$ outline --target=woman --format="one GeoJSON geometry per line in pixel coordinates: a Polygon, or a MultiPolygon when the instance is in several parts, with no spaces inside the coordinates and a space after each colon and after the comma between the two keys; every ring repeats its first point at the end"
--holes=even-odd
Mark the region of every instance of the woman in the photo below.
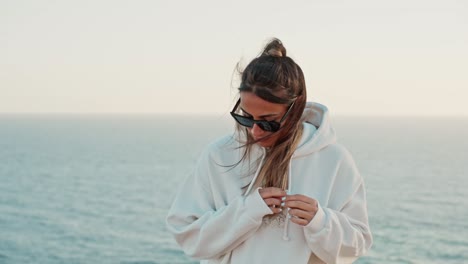
{"type": "Polygon", "coordinates": [[[306,88],[302,70],[292,59],[286,56],[286,50],[278,39],[273,39],[265,48],[261,55],[250,62],[242,74],[238,101],[231,113],[237,124],[237,134],[224,137],[209,145],[202,154],[194,171],[181,187],[167,216],[167,225],[186,254],[205,263],[351,263],[368,250],[373,242],[368,221],[364,183],[349,152],[336,141],[335,133],[330,124],[327,107],[317,103],[306,103],[306,88]]]}

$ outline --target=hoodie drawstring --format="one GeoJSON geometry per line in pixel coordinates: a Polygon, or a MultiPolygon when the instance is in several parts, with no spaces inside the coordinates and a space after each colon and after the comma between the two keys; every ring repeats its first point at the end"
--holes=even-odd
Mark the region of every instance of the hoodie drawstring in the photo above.
{"type": "MultiPolygon", "coordinates": [[[[266,155],[265,151],[266,150],[262,148],[263,153],[262,158],[257,169],[253,179],[250,184],[245,194],[246,195],[248,195],[253,187],[258,176],[266,155]]],[[[289,221],[290,217],[289,212],[289,207],[286,214],[286,216],[285,223],[283,233],[283,240],[288,241],[290,240],[289,235],[289,221]]],[[[293,160],[290,160],[288,175],[288,188],[286,192],[288,196],[291,192],[292,181],[292,176],[291,161],[293,160]]]]}
{"type": "Polygon", "coordinates": [[[266,150],[262,148],[263,153],[262,158],[260,162],[253,179],[250,184],[245,194],[246,195],[248,195],[250,192],[259,174],[260,170],[262,166],[266,155],[265,151],[266,150]]]}
{"type": "MultiPolygon", "coordinates": [[[[286,214],[285,224],[283,232],[283,240],[288,241],[290,240],[289,235],[289,221],[290,217],[289,212],[289,207],[286,214]]],[[[286,191],[286,192],[288,196],[291,192],[292,181],[292,175],[291,162],[290,160],[288,175],[288,188],[286,191]]]]}

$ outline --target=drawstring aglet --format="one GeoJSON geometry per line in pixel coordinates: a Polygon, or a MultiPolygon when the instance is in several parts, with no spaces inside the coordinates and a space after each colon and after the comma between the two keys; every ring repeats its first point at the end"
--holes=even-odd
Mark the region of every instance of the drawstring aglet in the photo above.
{"type": "MultiPolygon", "coordinates": [[[[288,241],[290,240],[288,233],[289,221],[290,215],[289,217],[289,213],[288,211],[286,215],[285,226],[283,232],[283,240],[288,241]]],[[[288,210],[289,212],[289,209],[288,210]]]]}

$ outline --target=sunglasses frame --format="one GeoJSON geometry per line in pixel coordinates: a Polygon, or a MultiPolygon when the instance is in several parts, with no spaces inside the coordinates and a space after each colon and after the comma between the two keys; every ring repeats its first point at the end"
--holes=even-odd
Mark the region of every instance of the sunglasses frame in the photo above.
{"type": "Polygon", "coordinates": [[[237,102],[230,113],[231,115],[237,123],[245,127],[253,127],[254,124],[256,124],[263,130],[267,132],[277,132],[280,128],[282,123],[289,113],[294,103],[295,102],[291,103],[288,109],[279,122],[275,121],[257,120],[235,113],[239,105],[241,100],[239,98],[237,102]]]}

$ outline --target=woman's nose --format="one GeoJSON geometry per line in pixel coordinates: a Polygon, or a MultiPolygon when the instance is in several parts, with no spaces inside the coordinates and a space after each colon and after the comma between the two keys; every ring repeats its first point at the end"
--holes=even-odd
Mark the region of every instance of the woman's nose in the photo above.
{"type": "Polygon", "coordinates": [[[263,135],[265,131],[260,128],[257,124],[254,124],[250,131],[252,136],[255,138],[253,139],[257,139],[259,138],[263,135]]]}

